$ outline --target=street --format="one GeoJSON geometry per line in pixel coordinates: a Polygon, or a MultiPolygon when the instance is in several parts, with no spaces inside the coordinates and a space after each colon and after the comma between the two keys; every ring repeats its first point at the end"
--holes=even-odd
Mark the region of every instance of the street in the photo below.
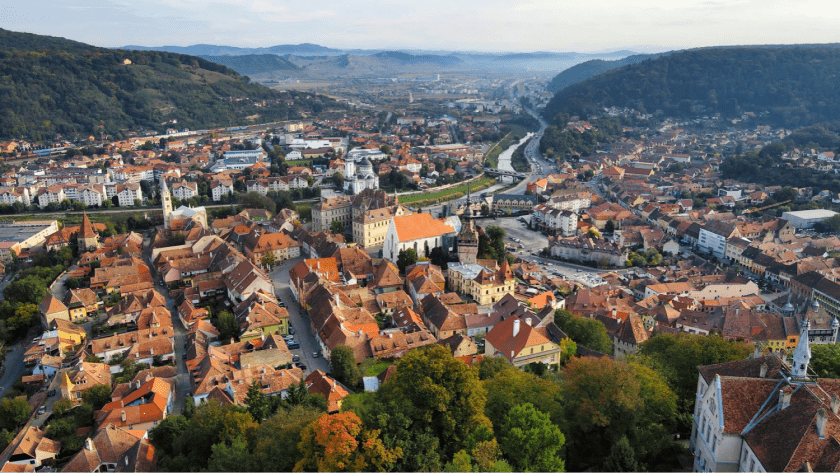
{"type": "Polygon", "coordinates": [[[186,351],[184,344],[188,331],[181,323],[174,300],[170,296],[168,288],[160,285],[160,279],[151,260],[150,246],[147,239],[144,257],[153,275],[156,286],[158,290],[166,299],[167,308],[170,312],[175,335],[174,340],[174,359],[177,369],[175,388],[175,400],[173,406],[173,413],[181,413],[183,409],[185,397],[190,390],[190,384],[189,373],[183,355],[186,351]]]}
{"type": "Polygon", "coordinates": [[[294,354],[300,356],[301,361],[307,368],[304,372],[304,376],[315,370],[320,370],[326,373],[330,373],[330,366],[324,357],[320,355],[320,346],[312,333],[308,316],[305,315],[292,295],[289,285],[290,279],[289,270],[305,258],[301,257],[285,261],[268,274],[274,283],[277,297],[285,303],[289,316],[289,322],[295,331],[294,340],[300,343],[300,348],[289,350],[294,354]],[[319,352],[318,358],[313,357],[314,352],[319,352]]]}

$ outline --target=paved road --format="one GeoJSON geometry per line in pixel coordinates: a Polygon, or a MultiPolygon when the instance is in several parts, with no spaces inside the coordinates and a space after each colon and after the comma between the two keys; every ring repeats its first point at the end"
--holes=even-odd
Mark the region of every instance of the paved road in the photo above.
{"type": "Polygon", "coordinates": [[[32,339],[28,335],[23,341],[13,346],[7,351],[0,378],[0,397],[4,396],[6,393],[12,389],[14,383],[23,376],[24,372],[23,356],[26,348],[25,343],[32,339]]]}
{"type": "Polygon", "coordinates": [[[289,285],[290,280],[289,271],[293,266],[303,260],[303,258],[295,258],[284,262],[280,265],[276,266],[273,271],[269,274],[274,283],[277,297],[284,302],[289,313],[290,323],[296,332],[294,336],[302,348],[290,350],[294,354],[299,355],[303,364],[308,368],[303,371],[305,375],[317,369],[329,374],[330,370],[329,364],[322,355],[316,358],[312,355],[316,351],[320,353],[320,347],[311,331],[311,325],[308,317],[302,310],[292,295],[289,285]]]}
{"type": "Polygon", "coordinates": [[[175,398],[173,405],[173,413],[177,414],[182,412],[185,398],[190,389],[190,384],[189,373],[187,369],[186,362],[182,357],[186,350],[184,345],[188,331],[183,325],[180,320],[175,302],[171,297],[168,288],[160,285],[160,277],[156,272],[150,258],[151,254],[149,242],[146,245],[147,250],[144,254],[147,263],[153,274],[155,283],[159,292],[164,295],[171,318],[175,333],[174,348],[175,363],[177,368],[175,398]]]}

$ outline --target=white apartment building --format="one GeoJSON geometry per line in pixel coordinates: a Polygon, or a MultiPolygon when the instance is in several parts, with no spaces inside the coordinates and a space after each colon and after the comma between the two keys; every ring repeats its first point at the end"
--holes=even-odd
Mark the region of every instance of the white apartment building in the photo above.
{"type": "Polygon", "coordinates": [[[171,185],[171,192],[172,196],[181,200],[185,200],[194,197],[198,195],[198,188],[197,183],[193,182],[188,182],[176,182],[171,185]]]}
{"type": "Polygon", "coordinates": [[[0,203],[10,205],[16,202],[20,202],[27,206],[30,206],[30,195],[27,188],[5,188],[0,188],[0,203]]]}
{"type": "Polygon", "coordinates": [[[223,195],[228,195],[233,193],[233,181],[229,179],[221,179],[212,181],[211,186],[211,192],[213,201],[220,201],[223,195]]]}
{"type": "Polygon", "coordinates": [[[52,202],[60,203],[63,200],[67,198],[63,188],[57,185],[53,185],[48,187],[39,189],[38,194],[38,204],[41,209],[45,208],[52,202]]]}
{"type": "Polygon", "coordinates": [[[128,183],[119,185],[118,200],[119,206],[135,206],[135,200],[143,200],[142,190],[139,184],[135,183],[128,183]]]}

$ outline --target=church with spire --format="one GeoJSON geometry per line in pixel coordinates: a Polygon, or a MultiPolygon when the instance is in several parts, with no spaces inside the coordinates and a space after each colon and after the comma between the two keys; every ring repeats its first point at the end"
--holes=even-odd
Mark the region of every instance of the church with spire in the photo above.
{"type": "MultiPolygon", "coordinates": [[[[777,471],[840,471],[840,380],[818,378],[810,368],[812,322],[804,317],[800,325],[798,342],[789,359],[784,353],[770,353],[764,356],[761,344],[757,342],[755,352],[749,359],[699,367],[699,373],[690,443],[694,459],[693,471],[705,472],[720,471],[764,472],[777,471]]],[[[794,307],[791,303],[783,312],[793,315],[794,307]]]]}
{"type": "Polygon", "coordinates": [[[84,211],[82,224],[77,234],[77,244],[80,254],[84,252],[96,250],[100,245],[99,236],[86,213],[84,211]]]}
{"type": "Polygon", "coordinates": [[[161,203],[165,230],[180,231],[198,226],[202,228],[208,228],[206,209],[203,206],[197,207],[186,206],[182,205],[173,211],[173,206],[172,197],[165,179],[161,177],[160,182],[161,203]]]}

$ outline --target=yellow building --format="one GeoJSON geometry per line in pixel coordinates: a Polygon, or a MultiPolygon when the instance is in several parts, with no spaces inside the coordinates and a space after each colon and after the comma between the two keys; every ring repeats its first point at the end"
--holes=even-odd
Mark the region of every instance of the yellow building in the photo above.
{"type": "Polygon", "coordinates": [[[409,210],[402,206],[398,205],[394,206],[368,210],[354,209],[353,228],[353,240],[364,248],[374,248],[383,246],[390,222],[394,216],[400,216],[412,214],[409,210]]]}
{"type": "Polygon", "coordinates": [[[448,273],[450,288],[463,295],[469,296],[480,305],[489,305],[498,301],[506,295],[514,293],[515,279],[505,259],[498,271],[486,267],[476,263],[449,263],[448,268],[448,273]]]}
{"type": "Polygon", "coordinates": [[[515,366],[519,367],[534,362],[543,363],[547,365],[559,364],[561,353],[560,347],[551,341],[546,328],[532,326],[538,322],[536,318],[512,316],[495,325],[487,334],[485,340],[485,356],[502,356],[515,366]]]}
{"type": "Polygon", "coordinates": [[[86,338],[86,333],[83,327],[80,326],[62,319],[54,319],[51,323],[50,328],[57,331],[59,340],[60,340],[62,353],[68,349],[82,344],[86,338]]]}

